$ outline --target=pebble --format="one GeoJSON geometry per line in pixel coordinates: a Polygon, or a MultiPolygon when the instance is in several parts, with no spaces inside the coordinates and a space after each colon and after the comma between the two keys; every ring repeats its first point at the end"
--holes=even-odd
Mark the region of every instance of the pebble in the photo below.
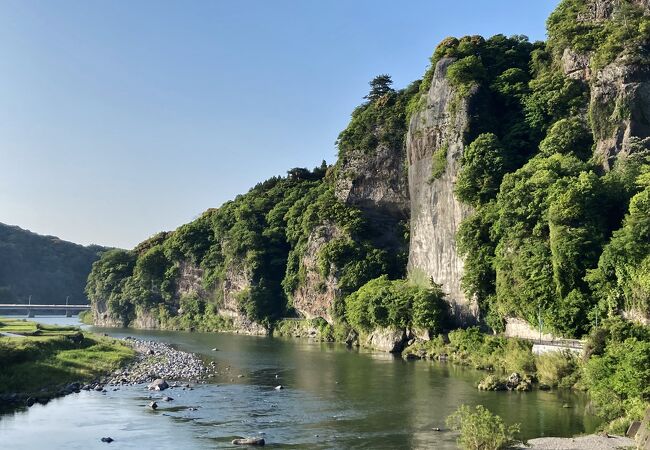
{"type": "MultiPolygon", "coordinates": [[[[216,368],[216,364],[211,364],[208,368],[201,359],[195,354],[178,350],[165,343],[127,337],[123,340],[137,351],[135,360],[128,367],[115,372],[106,383],[115,386],[149,383],[156,379],[179,380],[197,380],[202,381],[208,378],[209,374],[216,368]]],[[[100,392],[104,387],[100,385],[94,388],[100,392]]],[[[175,384],[170,387],[180,387],[180,384],[175,384]]],[[[189,383],[184,385],[186,389],[190,387],[189,383]]]]}

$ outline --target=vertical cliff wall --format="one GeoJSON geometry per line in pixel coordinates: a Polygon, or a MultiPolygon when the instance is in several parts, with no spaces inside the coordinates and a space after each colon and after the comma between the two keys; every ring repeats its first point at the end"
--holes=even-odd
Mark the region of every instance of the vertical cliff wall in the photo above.
{"type": "MultiPolygon", "coordinates": [[[[626,2],[615,0],[590,0],[585,2],[573,17],[566,17],[565,20],[572,21],[587,35],[594,29],[601,30],[601,37],[586,43],[581,41],[581,36],[575,36],[567,42],[565,34],[550,29],[551,44],[560,39],[567,47],[562,49],[561,66],[567,76],[584,81],[590,88],[589,115],[596,143],[594,157],[608,171],[619,156],[625,157],[650,148],[650,144],[647,139],[650,135],[650,67],[648,63],[648,48],[645,40],[647,17],[650,13],[650,2],[646,0],[633,0],[626,2]],[[629,4],[637,6],[632,9],[629,4]]],[[[562,19],[551,16],[551,22],[559,23],[562,19]]]]}
{"type": "Polygon", "coordinates": [[[455,59],[443,58],[436,65],[430,89],[426,95],[426,104],[411,117],[406,143],[407,149],[411,218],[410,227],[410,247],[408,263],[409,273],[421,272],[443,286],[456,317],[461,322],[475,322],[479,308],[474,300],[466,298],[461,288],[461,280],[463,273],[463,262],[457,251],[456,242],[456,233],[460,224],[471,212],[471,208],[459,202],[454,196],[454,186],[465,144],[464,137],[472,122],[475,107],[474,102],[477,92],[474,88],[466,98],[460,98],[446,79],[447,69],[455,59]],[[444,172],[432,179],[434,165],[444,164],[444,172]]]}
{"type": "Polygon", "coordinates": [[[402,146],[394,147],[380,143],[370,155],[360,151],[349,152],[344,160],[339,162],[337,177],[335,181],[335,193],[338,199],[347,204],[361,209],[378,231],[381,244],[386,244],[390,246],[399,246],[403,244],[397,235],[396,229],[400,221],[408,221],[410,205],[409,200],[408,180],[406,168],[406,152],[402,146]]]}

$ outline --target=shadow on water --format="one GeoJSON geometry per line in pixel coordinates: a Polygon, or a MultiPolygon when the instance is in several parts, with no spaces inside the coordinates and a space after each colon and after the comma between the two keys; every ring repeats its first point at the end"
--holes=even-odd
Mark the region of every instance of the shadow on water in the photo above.
{"type": "Polygon", "coordinates": [[[48,448],[96,448],[91,444],[102,435],[108,434],[120,442],[119,448],[152,448],[151,441],[156,441],[156,448],[230,448],[232,439],[262,435],[270,448],[455,448],[455,434],[444,431],[444,419],[461,404],[484,405],[509,423],[520,422],[523,438],[552,435],[565,436],[593,431],[598,424],[597,419],[586,412],[587,398],[575,392],[479,392],[475,386],[485,373],[448,364],[420,361],[405,361],[392,355],[348,349],[341,345],[300,340],[220,334],[94,328],[117,337],[132,336],[175,343],[179,349],[196,352],[209,361],[215,361],[218,373],[211,384],[197,384],[194,390],[169,390],[174,402],[159,402],[157,412],[147,408],[148,401],[161,397],[145,392],[143,386],[124,388],[101,397],[91,392],[58,400],[44,408],[40,407],[0,420],[0,440],[12,449],[33,448],[48,441],[48,448]],[[67,433],[56,425],[66,417],[74,432],[67,433]],[[54,434],[45,442],[41,435],[48,431],[54,434]],[[47,420],[40,416],[45,411],[49,412],[47,420]],[[279,383],[286,389],[274,389],[279,383]],[[567,402],[572,408],[562,408],[567,402]]]}

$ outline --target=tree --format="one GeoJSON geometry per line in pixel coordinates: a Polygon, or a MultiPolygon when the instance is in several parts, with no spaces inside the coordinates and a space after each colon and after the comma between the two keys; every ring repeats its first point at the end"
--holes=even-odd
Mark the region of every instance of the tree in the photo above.
{"type": "Polygon", "coordinates": [[[491,133],[486,133],[478,136],[465,151],[462,157],[462,165],[455,188],[456,195],[460,200],[470,204],[475,207],[487,202],[496,196],[504,171],[504,165],[503,150],[497,136],[491,133]]]}
{"type": "Polygon", "coordinates": [[[394,90],[391,86],[393,82],[390,75],[386,74],[377,75],[373,80],[369,82],[371,89],[368,95],[363,98],[365,98],[372,102],[389,93],[394,92],[394,90]]]}

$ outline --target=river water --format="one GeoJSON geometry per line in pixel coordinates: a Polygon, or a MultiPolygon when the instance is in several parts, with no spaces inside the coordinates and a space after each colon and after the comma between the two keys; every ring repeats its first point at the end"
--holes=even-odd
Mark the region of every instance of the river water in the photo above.
{"type": "MultiPolygon", "coordinates": [[[[232,438],[262,435],[270,448],[338,449],[351,448],[382,449],[420,448],[455,449],[455,434],[444,430],[444,419],[462,404],[482,404],[509,423],[520,422],[523,439],[542,436],[566,436],[592,432],[600,422],[586,411],[587,397],[573,392],[479,392],[474,386],[486,373],[438,362],[406,361],[389,355],[348,349],[343,345],[289,339],[219,334],[90,328],[117,337],[131,336],[173,343],[178,349],[194,352],[217,363],[218,374],[211,384],[199,384],[192,390],[173,389],[153,395],[142,386],[122,388],[105,393],[81,392],[18,412],[0,416],[0,449],[102,449],[109,445],[99,441],[102,436],[113,437],[110,449],[193,449],[232,448],[232,438]],[[175,399],[168,403],[160,402],[156,412],[147,408],[148,401],[168,394],[175,399]],[[274,390],[281,383],[286,389],[274,390]]],[[[36,318],[40,321],[62,324],[78,323],[76,319],[54,318],[36,318]]]]}

